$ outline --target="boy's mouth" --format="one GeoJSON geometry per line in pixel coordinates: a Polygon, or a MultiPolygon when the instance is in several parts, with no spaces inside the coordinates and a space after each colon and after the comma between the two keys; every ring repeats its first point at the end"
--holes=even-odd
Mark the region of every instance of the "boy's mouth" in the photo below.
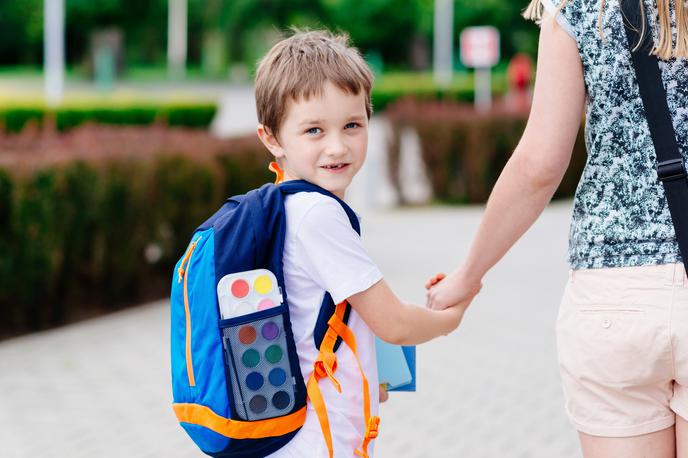
{"type": "Polygon", "coordinates": [[[346,169],[350,164],[346,163],[337,163],[333,164],[328,164],[320,167],[327,170],[331,172],[340,172],[346,169]]]}

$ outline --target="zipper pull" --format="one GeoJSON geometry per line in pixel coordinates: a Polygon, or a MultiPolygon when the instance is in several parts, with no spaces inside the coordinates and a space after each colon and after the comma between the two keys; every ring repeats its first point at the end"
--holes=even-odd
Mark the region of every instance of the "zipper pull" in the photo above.
{"type": "Polygon", "coordinates": [[[189,247],[177,271],[178,275],[178,284],[182,281],[186,271],[185,269],[186,265],[189,261],[192,254],[196,246],[201,239],[200,237],[192,242],[189,247]]]}

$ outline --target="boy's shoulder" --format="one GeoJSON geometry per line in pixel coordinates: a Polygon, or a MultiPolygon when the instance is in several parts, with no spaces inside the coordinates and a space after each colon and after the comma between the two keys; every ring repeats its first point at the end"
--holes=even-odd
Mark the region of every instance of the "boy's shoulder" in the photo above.
{"type": "Polygon", "coordinates": [[[298,228],[301,224],[316,225],[323,227],[327,227],[333,225],[345,224],[350,227],[351,225],[345,211],[339,203],[333,198],[317,192],[301,192],[286,196],[285,207],[288,226],[291,224],[293,228],[298,228]]]}
{"type": "Polygon", "coordinates": [[[346,213],[340,204],[333,198],[317,192],[301,192],[286,196],[284,205],[287,212],[287,217],[292,216],[301,219],[307,216],[309,219],[313,217],[318,218],[341,217],[348,222],[346,218],[346,213]]]}

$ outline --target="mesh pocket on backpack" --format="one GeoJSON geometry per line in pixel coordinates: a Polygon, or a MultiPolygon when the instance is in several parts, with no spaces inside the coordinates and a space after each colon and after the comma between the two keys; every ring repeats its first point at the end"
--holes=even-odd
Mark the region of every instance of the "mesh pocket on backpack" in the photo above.
{"type": "Polygon", "coordinates": [[[241,419],[251,421],[277,417],[289,414],[295,404],[295,380],[291,371],[282,306],[268,312],[260,312],[224,321],[222,325],[223,344],[225,348],[226,362],[229,370],[234,412],[241,419]]]}

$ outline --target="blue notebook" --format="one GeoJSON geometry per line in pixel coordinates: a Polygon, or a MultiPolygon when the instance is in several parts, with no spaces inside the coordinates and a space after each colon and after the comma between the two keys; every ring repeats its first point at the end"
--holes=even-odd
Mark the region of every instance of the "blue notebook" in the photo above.
{"type": "Polygon", "coordinates": [[[377,338],[375,340],[379,382],[387,385],[387,391],[416,391],[415,359],[415,346],[403,346],[391,345],[377,338]]]}

